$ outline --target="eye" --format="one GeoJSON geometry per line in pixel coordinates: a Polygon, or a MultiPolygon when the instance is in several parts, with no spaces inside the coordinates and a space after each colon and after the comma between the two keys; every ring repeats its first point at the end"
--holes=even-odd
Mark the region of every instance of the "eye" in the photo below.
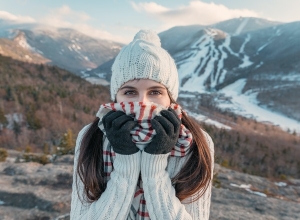
{"type": "Polygon", "coordinates": [[[134,90],[126,90],[124,93],[124,95],[134,95],[138,93],[134,90]]]}
{"type": "Polygon", "coordinates": [[[151,90],[150,93],[150,95],[160,95],[163,93],[161,91],[157,90],[151,90]]]}

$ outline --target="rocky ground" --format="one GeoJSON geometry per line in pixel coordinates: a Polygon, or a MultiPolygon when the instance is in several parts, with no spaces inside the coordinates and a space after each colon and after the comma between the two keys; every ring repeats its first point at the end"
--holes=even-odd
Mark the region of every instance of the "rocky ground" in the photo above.
{"type": "MultiPolygon", "coordinates": [[[[8,158],[6,162],[0,163],[0,220],[45,220],[56,219],[64,220],[69,219],[73,163],[73,157],[69,155],[57,158],[54,163],[45,165],[34,163],[15,163],[13,158],[8,158]]],[[[290,179],[283,182],[276,182],[260,177],[244,174],[221,167],[216,163],[211,212],[211,219],[257,219],[255,220],[266,219],[300,219],[300,180],[296,180],[290,179]]]]}
{"type": "Polygon", "coordinates": [[[219,219],[226,220],[241,219],[272,220],[279,219],[285,220],[300,219],[300,180],[291,179],[281,182],[272,181],[265,178],[246,174],[230,170],[216,165],[215,170],[216,175],[214,179],[214,185],[212,198],[211,217],[210,219],[219,219]]]}

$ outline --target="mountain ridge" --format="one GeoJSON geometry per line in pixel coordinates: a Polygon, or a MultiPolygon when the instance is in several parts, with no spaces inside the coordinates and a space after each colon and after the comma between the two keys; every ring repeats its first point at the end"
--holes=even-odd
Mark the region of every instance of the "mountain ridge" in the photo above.
{"type": "MultiPolygon", "coordinates": [[[[232,98],[225,106],[220,99],[219,107],[231,110],[236,113],[245,112],[245,115],[250,115],[245,108],[240,111],[234,109],[241,108],[241,103],[237,99],[244,95],[250,105],[255,104],[259,108],[256,113],[261,112],[265,109],[282,114],[294,120],[291,130],[297,129],[300,134],[300,123],[298,126],[296,121],[300,122],[300,113],[296,110],[300,108],[300,104],[295,93],[299,85],[300,77],[300,64],[298,58],[300,54],[300,43],[299,22],[281,23],[258,18],[237,18],[206,26],[196,25],[174,27],[159,34],[162,46],[168,51],[175,60],[178,68],[181,93],[215,93],[219,96],[226,96],[225,92],[235,84],[245,80],[244,86],[232,98]],[[290,99],[284,99],[287,95],[290,99]]],[[[31,46],[36,52],[41,51],[42,55],[50,60],[57,60],[53,64],[72,71],[89,81],[98,84],[108,85],[110,80],[112,63],[121,46],[106,48],[110,55],[102,54],[105,58],[99,65],[95,62],[81,49],[82,45],[75,40],[77,33],[69,30],[61,30],[59,36],[70,37],[63,43],[56,43],[57,36],[52,36],[53,32],[44,30],[44,34],[41,28],[38,33],[27,30],[19,31],[25,36],[27,44],[31,46]],[[46,41],[48,34],[51,47],[47,47],[39,41],[46,41]],[[34,41],[36,45],[32,46],[34,41]]],[[[269,117],[265,120],[276,123],[273,118],[269,117]]],[[[261,118],[261,115],[252,114],[252,117],[261,118]]],[[[288,122],[282,122],[285,129],[288,122]]]]}

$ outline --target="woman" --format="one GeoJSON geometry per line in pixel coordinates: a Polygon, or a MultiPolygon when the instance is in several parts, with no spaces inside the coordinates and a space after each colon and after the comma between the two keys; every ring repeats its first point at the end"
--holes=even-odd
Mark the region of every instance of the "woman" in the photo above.
{"type": "Polygon", "coordinates": [[[213,171],[213,142],[207,133],[202,130],[197,123],[190,119],[176,102],[178,94],[178,75],[175,63],[171,57],[161,46],[159,37],[153,32],[143,30],[137,33],[133,41],[122,49],[116,58],[112,67],[111,90],[111,97],[114,102],[102,105],[94,122],[82,129],[77,139],[75,152],[73,186],[71,209],[71,219],[157,219],[161,220],[176,219],[208,219],[211,196],[211,182],[213,171]]]}

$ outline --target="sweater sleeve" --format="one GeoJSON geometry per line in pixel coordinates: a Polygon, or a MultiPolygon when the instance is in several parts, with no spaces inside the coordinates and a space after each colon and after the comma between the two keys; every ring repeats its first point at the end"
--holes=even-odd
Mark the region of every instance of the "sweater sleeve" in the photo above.
{"type": "Polygon", "coordinates": [[[81,141],[86,129],[86,126],[79,134],[76,143],[74,162],[73,184],[72,189],[71,211],[70,216],[72,220],[83,219],[101,219],[105,220],[112,219],[126,219],[130,209],[140,171],[140,165],[141,155],[140,151],[132,155],[124,155],[116,154],[116,157],[114,161],[114,170],[111,172],[110,179],[107,183],[107,187],[98,200],[91,203],[86,202],[83,198],[84,192],[84,186],[77,173],[76,170],[81,141]]]}
{"type": "MultiPolygon", "coordinates": [[[[172,185],[171,180],[169,174],[166,170],[168,159],[169,154],[152,155],[145,152],[142,153],[141,171],[143,182],[143,186],[144,194],[150,218],[154,220],[165,219],[169,220],[174,219],[182,220],[195,219],[209,219],[210,206],[211,198],[211,181],[205,193],[197,200],[191,203],[188,203],[190,199],[193,199],[193,197],[188,198],[183,201],[183,204],[176,196],[175,188],[172,185]]],[[[214,160],[213,162],[214,147],[210,137],[206,134],[207,139],[211,151],[212,161],[212,171],[213,169],[214,160]]]]}

